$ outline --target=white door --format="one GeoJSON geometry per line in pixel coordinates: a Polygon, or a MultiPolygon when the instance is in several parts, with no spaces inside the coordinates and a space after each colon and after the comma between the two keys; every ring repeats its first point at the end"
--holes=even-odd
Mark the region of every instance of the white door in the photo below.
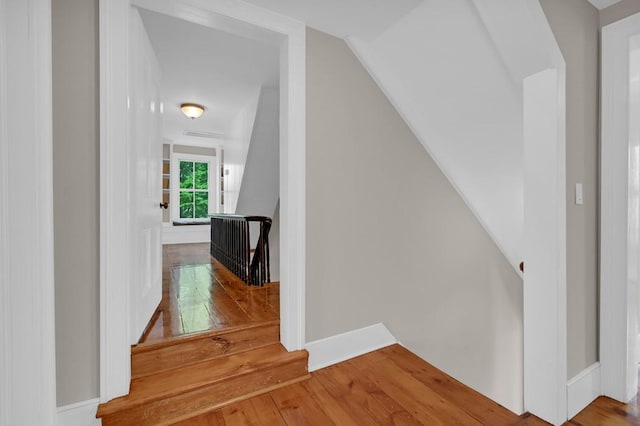
{"type": "Polygon", "coordinates": [[[129,69],[129,137],[131,200],[130,233],[132,252],[130,257],[131,265],[131,279],[130,283],[131,299],[130,309],[131,317],[131,344],[137,343],[161,300],[162,294],[162,264],[161,245],[162,211],[160,205],[162,198],[161,169],[162,154],[160,80],[160,68],[152,47],[137,9],[132,7],[130,24],[129,69]]]}

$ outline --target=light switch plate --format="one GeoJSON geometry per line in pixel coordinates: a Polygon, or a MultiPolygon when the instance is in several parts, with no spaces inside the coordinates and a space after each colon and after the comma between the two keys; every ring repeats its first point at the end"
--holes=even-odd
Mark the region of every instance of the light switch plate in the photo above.
{"type": "Polygon", "coordinates": [[[581,183],[576,183],[575,186],[575,204],[578,205],[583,205],[583,187],[581,183]]]}

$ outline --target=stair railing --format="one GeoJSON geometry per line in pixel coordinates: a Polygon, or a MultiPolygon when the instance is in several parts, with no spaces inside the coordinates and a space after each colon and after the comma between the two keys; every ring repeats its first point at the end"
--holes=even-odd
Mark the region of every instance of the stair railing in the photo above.
{"type": "Polygon", "coordinates": [[[272,221],[270,218],[262,216],[251,216],[227,214],[211,215],[211,235],[210,254],[248,285],[262,286],[270,280],[270,272],[269,233],[272,221]],[[252,257],[251,240],[251,224],[257,222],[259,226],[259,234],[256,246],[252,257]]]}

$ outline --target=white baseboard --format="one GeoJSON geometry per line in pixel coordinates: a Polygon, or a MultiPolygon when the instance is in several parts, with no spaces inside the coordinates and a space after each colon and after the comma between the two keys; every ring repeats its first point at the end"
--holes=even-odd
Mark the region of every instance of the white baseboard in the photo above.
{"type": "Polygon", "coordinates": [[[97,419],[95,417],[99,403],[99,398],[89,400],[80,402],[57,408],[56,426],[101,426],[101,419],[97,419]]]}
{"type": "Polygon", "coordinates": [[[601,372],[600,363],[596,362],[589,367],[578,374],[568,382],[567,387],[568,418],[571,419],[602,394],[601,389],[601,372]]]}
{"type": "Polygon", "coordinates": [[[352,358],[393,344],[397,343],[396,339],[382,323],[379,323],[374,325],[330,337],[307,343],[305,346],[309,353],[309,371],[314,371],[352,358]]]}
{"type": "Polygon", "coordinates": [[[162,227],[162,244],[176,244],[199,243],[210,242],[210,225],[193,225],[173,226],[169,224],[162,227]]]}

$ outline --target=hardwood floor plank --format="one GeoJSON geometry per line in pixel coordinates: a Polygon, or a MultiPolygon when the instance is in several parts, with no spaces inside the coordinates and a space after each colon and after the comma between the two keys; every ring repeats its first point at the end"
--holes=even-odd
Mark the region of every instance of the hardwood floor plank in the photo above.
{"type": "Polygon", "coordinates": [[[632,401],[630,404],[624,404],[606,397],[600,397],[577,415],[569,422],[570,425],[581,426],[587,426],[610,425],[614,426],[621,425],[640,424],[640,419],[638,409],[637,400],[632,401]]]}
{"type": "Polygon", "coordinates": [[[261,415],[257,412],[252,404],[246,400],[221,409],[221,411],[226,423],[230,425],[243,426],[260,426],[263,424],[260,420],[261,415]]]}
{"type": "Polygon", "coordinates": [[[417,425],[421,424],[414,417],[370,380],[361,374],[354,375],[354,369],[346,363],[341,363],[334,366],[314,372],[312,378],[317,378],[321,381],[330,379],[340,385],[350,389],[350,395],[343,397],[351,399],[355,403],[365,407],[377,422],[384,425],[417,425]]]}
{"type": "Polygon", "coordinates": [[[282,417],[289,426],[303,425],[308,426],[327,426],[336,424],[317,404],[311,396],[301,384],[296,384],[271,392],[270,394],[282,417]]]}
{"type": "Polygon", "coordinates": [[[236,426],[278,426],[286,424],[270,396],[263,395],[240,402],[224,408],[220,410],[227,424],[236,426]]]}
{"type": "Polygon", "coordinates": [[[349,424],[378,424],[365,407],[358,405],[354,400],[349,400],[344,391],[339,391],[335,389],[328,389],[324,382],[320,379],[320,375],[315,374],[312,379],[302,384],[302,385],[309,394],[331,419],[338,425],[349,424]]]}
{"type": "Polygon", "coordinates": [[[269,299],[268,293],[273,291],[272,287],[278,284],[271,284],[265,287],[258,287],[248,286],[224,267],[217,259],[212,259],[213,272],[215,277],[218,282],[244,311],[255,321],[265,321],[279,318],[279,300],[276,307],[273,305],[274,301],[269,299]]]}
{"type": "Polygon", "coordinates": [[[262,287],[248,286],[219,263],[209,256],[209,244],[195,244],[165,245],[163,249],[163,297],[159,307],[159,313],[145,335],[140,339],[140,343],[156,342],[187,334],[203,332],[257,322],[279,320],[279,283],[271,283],[262,287]]]}
{"type": "Polygon", "coordinates": [[[441,396],[453,402],[478,421],[490,418],[493,426],[507,426],[512,425],[519,420],[519,416],[507,410],[498,404],[459,382],[436,368],[427,363],[416,355],[399,345],[392,345],[379,351],[400,367],[424,384],[435,390],[441,396]]]}
{"type": "Polygon", "coordinates": [[[259,416],[261,426],[270,426],[287,425],[270,395],[263,395],[261,396],[255,397],[249,400],[248,401],[259,416]]]}
{"type": "Polygon", "coordinates": [[[225,421],[223,412],[221,410],[218,410],[210,412],[175,423],[171,426],[227,426],[227,423],[225,421]]]}
{"type": "Polygon", "coordinates": [[[481,425],[477,420],[470,416],[459,407],[430,388],[399,367],[391,360],[372,362],[366,358],[359,357],[361,359],[349,361],[351,365],[357,366],[361,374],[365,375],[416,418],[420,423],[434,425],[481,425]]]}

